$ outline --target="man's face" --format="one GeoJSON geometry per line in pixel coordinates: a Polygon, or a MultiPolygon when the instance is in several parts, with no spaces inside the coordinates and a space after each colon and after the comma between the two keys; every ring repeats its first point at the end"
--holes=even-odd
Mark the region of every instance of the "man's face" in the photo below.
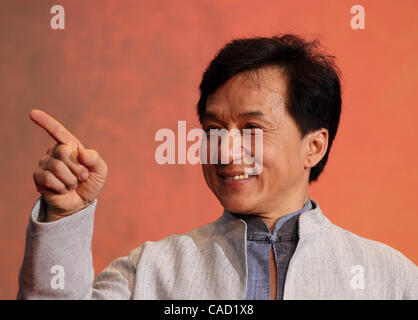
{"type": "MultiPolygon", "coordinates": [[[[233,77],[208,98],[205,114],[202,123],[203,130],[224,128],[228,130],[237,129],[241,131],[244,129],[259,128],[263,130],[263,168],[260,174],[237,180],[231,178],[244,173],[244,168],[252,167],[243,161],[239,164],[232,162],[238,153],[232,149],[232,137],[230,141],[228,164],[202,164],[205,179],[209,187],[214,193],[224,208],[230,211],[238,213],[260,213],[272,211],[282,201],[287,201],[292,194],[306,190],[310,170],[304,164],[307,152],[306,141],[302,140],[300,133],[293,119],[287,114],[285,106],[286,100],[286,83],[285,76],[279,68],[266,67],[255,71],[241,73],[233,77]]],[[[218,149],[220,163],[222,148],[221,144],[218,149]]],[[[243,150],[238,157],[244,157],[245,152],[243,150]]]]}

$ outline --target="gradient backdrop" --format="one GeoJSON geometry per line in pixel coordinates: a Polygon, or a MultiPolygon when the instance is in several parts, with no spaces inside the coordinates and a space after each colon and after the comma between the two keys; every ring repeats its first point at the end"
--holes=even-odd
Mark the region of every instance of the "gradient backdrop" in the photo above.
{"type": "Polygon", "coordinates": [[[146,240],[157,240],[174,233],[183,233],[219,217],[223,210],[205,184],[200,167],[189,165],[158,165],[153,158],[158,143],[154,141],[155,132],[162,127],[177,130],[177,120],[187,120],[188,129],[198,127],[195,109],[202,72],[218,50],[231,38],[291,32],[310,38],[318,37],[330,54],[335,55],[343,74],[343,107],[340,128],[323,175],[311,186],[310,197],[317,201],[332,222],[359,235],[386,243],[418,263],[418,211],[416,207],[418,175],[417,85],[418,61],[416,57],[418,21],[416,17],[418,1],[348,1],[344,0],[296,1],[98,1],[66,0],[44,1],[0,0],[0,148],[0,299],[14,299],[17,291],[17,274],[23,255],[26,226],[31,208],[38,197],[32,177],[39,160],[54,141],[28,119],[28,112],[35,107],[45,110],[58,119],[89,148],[97,149],[109,165],[109,176],[98,203],[93,244],[95,275],[117,257],[123,256],[146,240]],[[50,7],[58,3],[66,9],[66,30],[50,29],[50,7]],[[352,30],[350,7],[359,3],[365,7],[366,30],[352,30]]]}

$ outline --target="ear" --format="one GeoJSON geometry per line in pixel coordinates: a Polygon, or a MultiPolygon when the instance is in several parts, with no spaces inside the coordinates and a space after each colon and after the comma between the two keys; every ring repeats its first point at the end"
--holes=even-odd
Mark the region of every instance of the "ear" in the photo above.
{"type": "Polygon", "coordinates": [[[328,142],[329,134],[327,129],[323,128],[308,134],[304,139],[306,142],[305,155],[304,168],[311,168],[318,164],[325,154],[327,150],[328,146],[328,142]]]}

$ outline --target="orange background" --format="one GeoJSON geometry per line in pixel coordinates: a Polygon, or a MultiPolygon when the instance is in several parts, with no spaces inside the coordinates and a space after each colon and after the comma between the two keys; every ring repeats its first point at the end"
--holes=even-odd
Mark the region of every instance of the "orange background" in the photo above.
{"type": "Polygon", "coordinates": [[[310,194],[332,222],[359,235],[383,242],[399,250],[417,264],[418,258],[416,193],[418,180],[417,123],[418,116],[417,101],[417,1],[324,1],[241,1],[91,1],[21,1],[8,0],[0,3],[0,140],[1,152],[0,173],[0,299],[14,299],[17,291],[17,274],[23,255],[25,235],[29,214],[38,195],[31,178],[39,160],[54,141],[29,120],[28,113],[34,107],[45,110],[58,119],[88,147],[98,150],[109,166],[109,176],[98,203],[93,244],[94,262],[96,274],[117,257],[123,256],[146,240],[157,240],[174,233],[182,233],[214,220],[222,213],[222,208],[206,186],[199,165],[158,165],[153,157],[159,142],[154,141],[155,132],[161,128],[177,129],[177,120],[186,120],[188,130],[198,126],[195,108],[201,76],[210,59],[231,38],[292,32],[308,38],[317,37],[336,59],[342,71],[343,107],[340,127],[325,170],[318,182],[312,185],[310,194]],[[50,29],[50,7],[58,2],[66,9],[66,30],[50,29]],[[359,3],[365,7],[366,30],[352,30],[350,7],[359,3]]]}

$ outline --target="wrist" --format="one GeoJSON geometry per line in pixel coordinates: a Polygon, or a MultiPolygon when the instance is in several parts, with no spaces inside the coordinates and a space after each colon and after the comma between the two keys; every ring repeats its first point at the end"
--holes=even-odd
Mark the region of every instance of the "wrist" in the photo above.
{"type": "Polygon", "coordinates": [[[86,208],[94,202],[94,200],[90,202],[81,207],[74,210],[69,211],[65,211],[55,210],[47,205],[45,219],[46,222],[51,222],[56,221],[74,214],[86,208]]]}

